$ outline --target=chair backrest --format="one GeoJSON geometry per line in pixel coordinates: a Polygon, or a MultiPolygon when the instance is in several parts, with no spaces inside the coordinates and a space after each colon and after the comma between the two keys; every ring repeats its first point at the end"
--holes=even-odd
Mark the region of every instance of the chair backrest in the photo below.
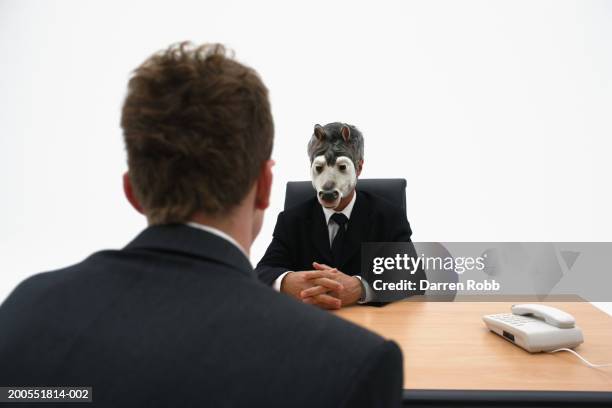
{"type": "MultiPolygon", "coordinates": [[[[370,193],[379,196],[396,205],[401,207],[406,212],[406,179],[392,178],[394,179],[358,179],[357,186],[358,190],[370,193]]],[[[316,194],[310,181],[298,181],[296,182],[287,182],[284,209],[287,209],[297,205],[311,198],[316,194]]]]}

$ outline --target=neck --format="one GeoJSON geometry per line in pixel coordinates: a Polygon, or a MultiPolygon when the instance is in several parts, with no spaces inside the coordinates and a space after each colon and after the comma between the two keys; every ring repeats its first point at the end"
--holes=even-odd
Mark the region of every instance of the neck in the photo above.
{"type": "Polygon", "coordinates": [[[347,196],[341,199],[341,200],[339,204],[334,210],[334,211],[339,212],[345,209],[346,207],[350,202],[355,194],[355,189],[353,189],[351,193],[347,196]]]}
{"type": "Polygon", "coordinates": [[[239,210],[226,216],[212,216],[205,214],[199,213],[193,216],[190,221],[217,229],[232,237],[243,249],[247,255],[249,255],[252,242],[252,231],[248,228],[244,228],[252,224],[239,210]]]}

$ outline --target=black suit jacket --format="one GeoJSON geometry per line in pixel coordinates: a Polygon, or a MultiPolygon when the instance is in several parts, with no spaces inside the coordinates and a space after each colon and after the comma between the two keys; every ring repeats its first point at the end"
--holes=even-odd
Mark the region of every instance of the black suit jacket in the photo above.
{"type": "Polygon", "coordinates": [[[402,355],[396,344],[312,306],[304,305],[260,283],[246,257],[232,244],[210,233],[183,225],[149,227],[124,249],[98,252],[76,265],[57,271],[36,275],[22,282],[0,307],[0,386],[33,386],[68,385],[93,386],[93,406],[158,407],[202,406],[211,407],[313,407],[399,406],[402,386],[402,355]]]}
{"type": "MultiPolygon", "coordinates": [[[[330,265],[349,275],[359,275],[366,278],[361,269],[361,242],[411,242],[412,232],[404,211],[382,198],[362,191],[357,191],[357,197],[347,227],[345,241],[339,263],[333,264],[328,229],[322,208],[315,196],[299,205],[281,212],[278,217],[271,242],[265,254],[257,266],[256,271],[260,279],[270,286],[283,272],[311,270],[313,261],[330,265]]],[[[422,269],[413,275],[415,280],[426,279],[422,269]]],[[[411,245],[410,256],[416,256],[413,245],[411,245]]],[[[403,295],[419,294],[422,292],[404,292],[403,295]]]]}

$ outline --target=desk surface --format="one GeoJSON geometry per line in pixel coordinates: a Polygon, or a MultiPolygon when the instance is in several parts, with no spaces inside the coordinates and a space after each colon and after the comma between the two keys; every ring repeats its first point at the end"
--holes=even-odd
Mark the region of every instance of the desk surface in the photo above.
{"type": "MultiPolygon", "coordinates": [[[[488,331],[481,318],[485,314],[510,312],[511,302],[398,302],[380,308],[359,306],[353,306],[334,312],[339,316],[371,330],[400,344],[404,357],[404,389],[548,390],[555,391],[612,391],[612,367],[595,369],[586,366],[574,356],[567,352],[531,354],[488,331]]],[[[583,331],[585,342],[575,349],[591,363],[612,363],[612,318],[588,303],[576,302],[544,302],[572,314],[583,331]]]]}

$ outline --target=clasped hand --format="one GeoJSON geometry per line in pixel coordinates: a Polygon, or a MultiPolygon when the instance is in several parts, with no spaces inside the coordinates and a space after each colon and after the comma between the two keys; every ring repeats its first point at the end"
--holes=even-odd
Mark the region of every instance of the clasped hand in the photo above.
{"type": "Polygon", "coordinates": [[[358,278],[346,274],[336,269],[324,264],[313,262],[313,266],[314,270],[288,273],[284,278],[281,285],[281,291],[285,292],[307,304],[312,304],[325,309],[338,309],[344,306],[352,304],[358,301],[362,294],[362,285],[358,278]]]}

